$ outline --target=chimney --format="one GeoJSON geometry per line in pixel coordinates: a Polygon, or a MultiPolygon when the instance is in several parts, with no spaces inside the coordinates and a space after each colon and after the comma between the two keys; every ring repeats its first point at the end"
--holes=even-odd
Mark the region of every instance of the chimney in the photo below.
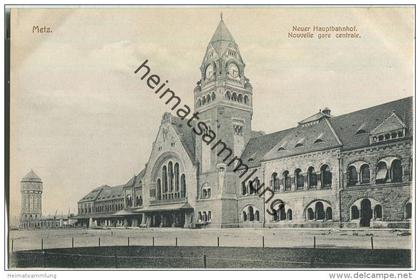
{"type": "Polygon", "coordinates": [[[323,113],[328,116],[331,116],[331,110],[327,107],[326,107],[322,110],[322,114],[323,113]]]}

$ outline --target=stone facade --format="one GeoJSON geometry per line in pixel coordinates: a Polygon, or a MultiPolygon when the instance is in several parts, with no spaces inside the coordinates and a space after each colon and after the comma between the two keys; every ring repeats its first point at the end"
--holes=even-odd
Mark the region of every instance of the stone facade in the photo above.
{"type": "Polygon", "coordinates": [[[251,123],[253,112],[253,88],[246,74],[245,65],[238,46],[222,19],[207,47],[200,69],[201,77],[194,89],[194,108],[199,117],[201,126],[191,126],[189,122],[168,113],[164,114],[148,161],[142,171],[123,185],[114,187],[104,186],[94,189],[79,201],[79,221],[81,225],[94,226],[189,227],[408,227],[411,218],[412,164],[412,98],[407,98],[365,109],[341,116],[333,116],[330,109],[326,108],[298,122],[296,127],[269,134],[253,131],[251,123]],[[204,140],[205,136],[210,137],[213,133],[223,140],[225,147],[208,145],[204,140]],[[231,156],[242,161],[234,163],[225,160],[231,156]],[[248,176],[240,176],[242,171],[248,176]],[[201,133],[195,132],[198,127],[201,133]]]}

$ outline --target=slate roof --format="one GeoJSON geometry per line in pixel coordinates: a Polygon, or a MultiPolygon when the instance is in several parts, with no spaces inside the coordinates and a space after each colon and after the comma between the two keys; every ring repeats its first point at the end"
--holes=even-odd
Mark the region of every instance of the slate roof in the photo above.
{"type": "Polygon", "coordinates": [[[176,116],[171,115],[171,125],[172,125],[179,136],[182,143],[189,154],[192,161],[196,160],[195,159],[195,135],[192,129],[192,128],[187,125],[187,120],[183,120],[176,116]]]}
{"type": "Polygon", "coordinates": [[[338,147],[346,150],[369,146],[369,133],[379,126],[394,114],[404,123],[407,129],[406,136],[410,138],[413,134],[413,97],[406,98],[368,108],[339,116],[332,117],[322,112],[317,113],[300,122],[298,126],[266,135],[251,138],[247,144],[241,157],[244,163],[251,167],[259,166],[262,160],[270,160],[305,153],[338,147]],[[367,132],[358,134],[358,130],[363,130],[367,132]],[[313,121],[313,125],[303,125],[313,121]]]}
{"type": "Polygon", "coordinates": [[[331,123],[337,134],[343,143],[343,150],[355,149],[369,145],[369,132],[377,127],[394,112],[406,126],[407,130],[405,135],[409,137],[413,136],[413,98],[411,97],[406,98],[394,101],[368,108],[339,116],[331,118],[331,123]],[[356,134],[357,130],[363,125],[363,128],[367,133],[356,134]]]}
{"type": "Polygon", "coordinates": [[[97,201],[106,201],[111,200],[120,199],[124,198],[123,191],[123,186],[125,185],[119,185],[121,186],[117,186],[105,188],[101,191],[96,200],[97,201]]]}
{"type": "Polygon", "coordinates": [[[251,138],[248,142],[242,154],[241,158],[245,164],[246,164],[250,167],[255,167],[260,165],[260,162],[266,153],[268,152],[288,134],[292,129],[288,129],[286,130],[280,131],[273,133],[251,138]]]}
{"type": "Polygon", "coordinates": [[[227,28],[222,18],[218,26],[209,43],[218,54],[219,56],[223,54],[229,45],[233,43],[236,47],[236,43],[233,37],[230,32],[227,28]]]}
{"type": "Polygon", "coordinates": [[[98,201],[103,201],[123,198],[123,185],[111,187],[107,185],[103,185],[97,188],[96,188],[90,192],[80,200],[79,201],[79,202],[98,201]]]}
{"type": "Polygon", "coordinates": [[[21,181],[24,182],[42,182],[41,178],[31,169],[22,179],[21,181]]]}
{"type": "Polygon", "coordinates": [[[335,134],[327,118],[322,118],[319,122],[309,126],[298,126],[292,129],[264,156],[264,160],[268,160],[300,154],[337,147],[341,146],[341,143],[335,134]]]}

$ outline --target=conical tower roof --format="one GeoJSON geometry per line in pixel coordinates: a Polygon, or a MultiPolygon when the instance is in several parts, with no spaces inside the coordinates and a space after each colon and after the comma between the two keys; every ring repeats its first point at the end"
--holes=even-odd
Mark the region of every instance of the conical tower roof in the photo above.
{"type": "Polygon", "coordinates": [[[28,173],[23,177],[21,181],[24,182],[30,181],[31,182],[42,182],[41,178],[31,169],[29,173],[28,173]]]}
{"type": "Polygon", "coordinates": [[[224,41],[235,42],[234,38],[233,37],[228,29],[225,24],[222,17],[217,27],[215,32],[212,37],[210,43],[218,42],[220,41],[224,41]]]}
{"type": "Polygon", "coordinates": [[[211,45],[216,52],[220,55],[222,55],[228,46],[232,45],[236,47],[237,45],[233,37],[228,29],[225,24],[222,17],[221,18],[221,19],[216,29],[216,30],[211,39],[209,45],[211,45]]]}

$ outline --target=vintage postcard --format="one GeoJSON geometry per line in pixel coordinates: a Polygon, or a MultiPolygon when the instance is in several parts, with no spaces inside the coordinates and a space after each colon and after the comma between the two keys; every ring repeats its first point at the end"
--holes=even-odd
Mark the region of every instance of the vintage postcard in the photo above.
{"type": "Polygon", "coordinates": [[[8,6],[5,11],[9,22],[6,27],[10,82],[6,92],[9,141],[9,160],[7,194],[7,270],[103,269],[204,270],[234,269],[247,270],[304,270],[359,269],[400,270],[396,278],[414,268],[414,127],[415,7],[411,5],[393,6],[214,6],[8,6]]]}

